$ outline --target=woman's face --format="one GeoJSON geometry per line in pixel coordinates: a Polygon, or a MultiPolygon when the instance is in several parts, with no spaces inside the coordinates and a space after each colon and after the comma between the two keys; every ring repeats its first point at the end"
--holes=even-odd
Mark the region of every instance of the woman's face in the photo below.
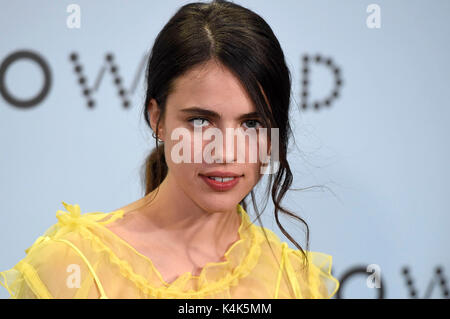
{"type": "MultiPolygon", "coordinates": [[[[250,143],[249,138],[239,140],[236,136],[228,135],[226,130],[241,128],[241,132],[249,132],[252,128],[257,129],[262,127],[262,118],[257,114],[250,114],[257,112],[252,101],[236,77],[226,68],[211,61],[204,65],[193,69],[184,75],[176,79],[174,89],[167,99],[166,110],[164,117],[159,124],[159,137],[164,141],[166,162],[168,166],[168,178],[180,188],[198,206],[208,211],[224,211],[233,209],[253,188],[258,182],[261,176],[260,172],[261,164],[258,151],[264,142],[265,149],[269,148],[267,139],[256,139],[257,145],[250,143]],[[212,127],[222,135],[222,144],[219,138],[216,145],[212,147],[215,138],[210,139],[205,137],[205,132],[212,127]],[[219,177],[223,173],[229,173],[236,176],[230,181],[224,180],[211,180],[212,176],[219,177]],[[250,151],[257,155],[257,160],[250,160],[250,151]],[[194,136],[194,131],[203,133],[203,137],[198,135],[194,136]],[[234,147],[226,146],[233,139],[234,147]],[[244,160],[238,158],[238,154],[244,154],[244,160]],[[209,153],[209,159],[216,162],[207,162],[209,153]],[[184,162],[180,162],[180,158],[184,158],[184,162]],[[179,135],[180,132],[188,135],[179,135]]],[[[156,129],[156,121],[159,114],[156,107],[151,107],[150,114],[153,129],[156,129]]]]}

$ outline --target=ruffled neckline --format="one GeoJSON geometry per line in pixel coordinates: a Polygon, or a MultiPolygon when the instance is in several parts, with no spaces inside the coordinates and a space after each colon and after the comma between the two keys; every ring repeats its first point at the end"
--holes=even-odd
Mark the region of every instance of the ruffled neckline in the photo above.
{"type": "Polygon", "coordinates": [[[238,284],[240,278],[247,276],[256,265],[261,254],[261,243],[263,239],[250,219],[247,213],[239,203],[236,210],[241,217],[241,222],[238,229],[239,239],[228,248],[223,257],[224,261],[206,263],[198,276],[194,275],[189,271],[182,274],[170,283],[166,282],[150,258],[141,253],[129,243],[105,226],[124,216],[124,210],[118,210],[107,213],[95,212],[81,214],[79,204],[72,205],[62,202],[68,212],[57,211],[57,217],[61,223],[67,226],[84,225],[91,229],[89,233],[93,235],[94,242],[109,254],[110,260],[121,268],[121,273],[126,275],[131,280],[142,290],[149,294],[162,298],[168,297],[183,298],[196,296],[200,298],[238,284]],[[148,278],[139,273],[125,260],[121,259],[111,247],[104,242],[105,236],[113,242],[118,243],[126,248],[148,266],[152,274],[148,277],[158,278],[158,284],[150,282],[148,278]],[[91,228],[95,226],[97,230],[102,230],[101,237],[91,228]],[[104,220],[107,215],[111,217],[104,220]]]}

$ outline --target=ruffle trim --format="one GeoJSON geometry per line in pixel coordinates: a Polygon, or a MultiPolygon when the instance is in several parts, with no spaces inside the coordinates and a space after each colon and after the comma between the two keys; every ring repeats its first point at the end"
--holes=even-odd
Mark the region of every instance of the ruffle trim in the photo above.
{"type": "MultiPolygon", "coordinates": [[[[261,235],[254,227],[251,227],[251,222],[248,215],[239,203],[238,208],[242,217],[242,221],[238,231],[241,238],[232,244],[224,255],[225,261],[208,263],[203,267],[199,276],[194,276],[189,272],[183,274],[167,287],[153,287],[149,281],[143,276],[135,273],[131,265],[125,260],[120,259],[111,248],[106,245],[98,236],[87,228],[83,227],[79,229],[82,233],[83,237],[94,243],[93,248],[97,253],[102,252],[106,253],[111,263],[117,265],[121,274],[135,284],[137,288],[148,296],[153,296],[157,298],[205,298],[214,294],[219,293],[232,286],[236,286],[240,279],[248,275],[257,264],[261,253],[261,243],[263,239],[261,235]],[[174,283],[182,282],[186,283],[189,280],[197,281],[199,290],[191,289],[184,291],[179,291],[180,287],[177,287],[174,283]],[[215,266],[215,273],[219,273],[223,272],[223,276],[213,281],[207,281],[207,272],[215,266]],[[241,250],[245,250],[246,255],[243,260],[239,259],[241,250]],[[218,266],[220,270],[217,272],[218,266]]],[[[119,218],[123,217],[124,210],[120,210],[109,213],[112,217],[102,222],[96,221],[102,217],[106,217],[105,213],[98,212],[81,214],[79,205],[70,205],[63,202],[68,212],[58,211],[57,216],[61,225],[71,227],[82,225],[83,226],[93,226],[106,225],[119,218]]],[[[146,259],[163,284],[165,282],[158,271],[154,266],[150,259],[146,259]]],[[[109,229],[103,227],[102,229],[112,233],[109,229]]],[[[137,252],[133,247],[128,244],[128,247],[137,252]]],[[[124,240],[120,241],[124,244],[127,244],[124,240]]]]}
{"type": "Polygon", "coordinates": [[[18,290],[20,289],[20,285],[22,282],[22,276],[20,272],[14,268],[10,269],[2,272],[0,272],[0,285],[6,288],[12,299],[16,299],[18,294],[18,290]]]}
{"type": "MultiPolygon", "coordinates": [[[[109,213],[97,212],[81,214],[80,210],[78,205],[70,205],[63,202],[68,212],[58,211],[57,216],[59,222],[51,227],[26,250],[27,254],[49,239],[61,237],[66,231],[59,232],[60,230],[80,226],[85,226],[78,229],[83,237],[93,243],[92,248],[98,253],[104,253],[108,256],[108,260],[119,268],[121,275],[128,279],[142,292],[147,296],[158,298],[208,298],[238,284],[240,279],[250,274],[257,264],[261,254],[261,243],[264,239],[256,227],[251,227],[251,222],[245,210],[239,204],[238,206],[243,218],[239,229],[240,239],[234,243],[225,254],[226,261],[207,263],[202,270],[200,276],[193,276],[188,272],[179,277],[184,277],[188,280],[199,280],[198,290],[191,289],[186,291],[179,291],[177,287],[171,284],[167,287],[153,287],[145,277],[134,272],[132,266],[125,260],[120,259],[113,250],[109,247],[94,233],[87,227],[97,227],[105,225],[123,216],[123,209],[109,213]],[[206,282],[206,275],[209,269],[214,266],[223,267],[224,276],[214,281],[206,282]],[[238,258],[239,254],[232,254],[250,243],[244,259],[238,258]],[[100,218],[111,215],[106,221],[99,222],[100,218]],[[250,231],[245,231],[242,227],[249,227],[250,231]],[[237,265],[234,269],[229,265],[237,265]],[[203,286],[199,284],[203,282],[203,286]]],[[[340,285],[338,280],[331,275],[332,263],[332,256],[321,252],[306,251],[309,263],[307,280],[311,298],[331,298],[338,290],[340,285]]],[[[0,273],[0,285],[4,286],[13,298],[17,296],[24,278],[21,269],[14,268],[0,273]]],[[[304,261],[304,256],[300,251],[288,248],[288,255],[295,255],[301,265],[304,261]]],[[[112,233],[108,228],[102,227],[112,233]]],[[[174,282],[178,281],[178,277],[174,282]]]]}
{"type": "MultiPolygon", "coordinates": [[[[311,251],[306,251],[309,264],[308,272],[307,276],[311,294],[311,298],[330,298],[334,296],[340,287],[339,281],[331,274],[332,266],[332,256],[323,252],[311,251]]],[[[303,254],[298,250],[291,249],[290,253],[294,254],[303,260],[304,258],[303,254]]]]}

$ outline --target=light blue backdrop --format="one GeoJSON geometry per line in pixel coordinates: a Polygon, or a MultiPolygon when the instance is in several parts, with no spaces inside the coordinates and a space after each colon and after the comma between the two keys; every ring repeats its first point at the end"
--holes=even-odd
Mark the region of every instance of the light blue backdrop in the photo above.
{"type": "MultiPolygon", "coordinates": [[[[333,273],[339,280],[353,268],[375,264],[380,267],[385,298],[409,298],[409,290],[401,270],[408,266],[419,297],[443,298],[442,290],[434,273],[436,267],[441,265],[445,278],[450,276],[449,189],[447,183],[450,179],[449,124],[450,42],[449,1],[280,1],[242,0],[236,2],[257,12],[271,25],[283,48],[293,77],[292,119],[298,150],[293,147],[289,156],[294,174],[294,187],[324,185],[323,191],[289,192],[284,204],[306,220],[311,228],[311,250],[324,252],[333,256],[333,273]],[[301,110],[302,70],[301,57],[305,55],[329,57],[340,70],[343,82],[338,97],[326,108],[301,110]],[[381,29],[367,28],[367,5],[377,3],[381,10],[381,29]]],[[[35,51],[50,67],[52,82],[49,93],[41,103],[29,109],[14,107],[0,94],[0,270],[9,269],[25,256],[24,250],[56,220],[55,214],[63,201],[81,206],[82,212],[115,210],[143,196],[139,174],[144,157],[153,146],[153,141],[141,115],[144,94],[142,61],[158,32],[179,7],[189,1],[12,1],[0,0],[0,63],[19,50],[35,51]],[[78,53],[89,87],[93,86],[105,64],[105,53],[112,52],[125,88],[129,90],[137,79],[137,90],[129,92],[130,108],[124,108],[110,72],[105,72],[93,97],[95,108],[89,109],[69,56],[74,52],[78,53]],[[67,6],[73,2],[81,7],[81,29],[71,29],[66,26],[67,6]]],[[[6,70],[4,85],[16,98],[27,99],[39,92],[43,84],[42,71],[31,60],[19,60],[6,70]]],[[[310,94],[313,100],[327,97],[333,85],[333,77],[326,65],[311,63],[310,94]]],[[[365,284],[368,274],[353,276],[342,285],[342,298],[376,298],[380,291],[365,284]]],[[[273,221],[270,204],[264,214],[264,226],[272,229],[286,241],[273,221]]],[[[304,236],[297,223],[282,219],[302,245],[304,236]]],[[[0,288],[0,297],[7,297],[5,289],[0,288]]]]}

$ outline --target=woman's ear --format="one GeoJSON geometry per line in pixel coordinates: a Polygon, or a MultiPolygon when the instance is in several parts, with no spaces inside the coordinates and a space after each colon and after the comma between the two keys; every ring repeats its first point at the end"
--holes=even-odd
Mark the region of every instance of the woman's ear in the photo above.
{"type": "Polygon", "coordinates": [[[162,135],[163,129],[163,122],[164,121],[160,120],[158,129],[158,133],[156,130],[157,123],[159,118],[160,118],[161,113],[157,103],[155,99],[153,97],[149,102],[147,110],[149,115],[149,116],[151,127],[153,131],[160,140],[163,140],[163,133],[162,135]]]}

